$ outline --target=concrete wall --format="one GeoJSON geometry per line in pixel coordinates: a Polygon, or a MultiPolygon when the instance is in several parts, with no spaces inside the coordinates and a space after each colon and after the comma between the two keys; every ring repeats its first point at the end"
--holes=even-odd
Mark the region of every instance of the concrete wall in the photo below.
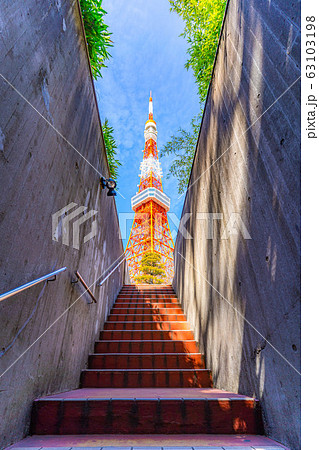
{"type": "MultiPolygon", "coordinates": [[[[114,197],[109,197],[99,187],[100,173],[108,177],[108,168],[80,16],[77,1],[26,0],[15,2],[5,0],[1,2],[0,19],[0,172],[1,187],[0,210],[0,264],[1,268],[0,293],[67,265],[67,271],[59,275],[55,282],[43,283],[0,303],[0,431],[2,447],[19,439],[28,432],[30,410],[33,399],[44,394],[66,390],[78,387],[81,369],[85,368],[89,354],[107,313],[123,283],[124,275],[124,263],[117,269],[103,287],[99,288],[95,282],[123,252],[114,197]],[[69,245],[63,245],[60,234],[58,241],[52,239],[52,214],[71,203],[97,211],[96,215],[80,225],[80,249],[73,248],[71,224],[69,245]],[[76,269],[80,272],[96,296],[98,304],[87,304],[90,300],[87,294],[79,298],[83,291],[81,284],[70,285],[76,269]],[[83,239],[92,229],[94,219],[97,226],[97,235],[84,244],[83,239]]],[[[72,225],[81,215],[71,220],[72,225]]]]}
{"type": "Polygon", "coordinates": [[[174,287],[181,299],[213,376],[216,387],[259,397],[263,408],[266,433],[294,449],[300,448],[300,364],[300,81],[296,81],[300,75],[300,1],[230,0],[206,104],[198,145],[182,215],[192,214],[185,227],[194,239],[188,239],[179,231],[176,242],[174,287]],[[238,223],[229,222],[232,213],[238,213],[252,239],[245,240],[238,223]],[[212,221],[213,240],[208,220],[202,216],[196,217],[197,213],[222,213],[222,219],[212,221]]]}

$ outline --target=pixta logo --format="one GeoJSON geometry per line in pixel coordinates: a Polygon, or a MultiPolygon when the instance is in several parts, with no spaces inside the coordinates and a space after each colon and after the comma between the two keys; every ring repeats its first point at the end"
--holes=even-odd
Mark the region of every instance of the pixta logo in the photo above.
{"type": "MultiPolygon", "coordinates": [[[[96,215],[99,211],[92,210],[85,212],[89,207],[84,206],[80,206],[72,212],[68,212],[79,205],[72,202],[52,215],[52,240],[59,242],[59,236],[62,235],[62,244],[69,246],[70,244],[70,224],[72,220],[72,235],[73,237],[72,247],[76,249],[80,249],[80,226],[87,221],[96,215]],[[73,221],[74,219],[81,215],[82,216],[73,221]]],[[[83,242],[86,243],[97,234],[97,222],[95,219],[91,225],[91,231],[84,236],[83,242]]]]}

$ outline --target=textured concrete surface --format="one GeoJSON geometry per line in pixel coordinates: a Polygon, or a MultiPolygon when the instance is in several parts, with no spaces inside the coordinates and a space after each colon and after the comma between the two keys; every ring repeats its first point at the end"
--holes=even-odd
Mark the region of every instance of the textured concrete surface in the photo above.
{"type": "Polygon", "coordinates": [[[192,214],[184,227],[194,239],[188,239],[180,231],[176,239],[174,288],[182,303],[189,323],[193,326],[201,351],[205,353],[207,365],[212,371],[214,387],[260,398],[266,430],[269,436],[295,449],[300,449],[300,314],[300,79],[300,1],[230,0],[205,110],[196,154],[182,214],[192,214]],[[204,213],[218,213],[223,215],[209,223],[204,213]]]}
{"type": "Polygon", "coordinates": [[[23,437],[28,430],[32,400],[37,397],[78,387],[81,369],[85,368],[89,352],[93,351],[94,342],[124,281],[124,263],[119,267],[101,289],[95,282],[123,253],[114,198],[108,196],[99,187],[100,174],[108,177],[108,169],[97,107],[77,2],[70,1],[31,0],[15,2],[1,1],[0,24],[0,172],[1,187],[0,210],[1,267],[0,294],[66,265],[67,271],[59,275],[55,282],[42,283],[0,303],[0,417],[0,446],[5,446],[23,437]],[[83,222],[79,229],[79,249],[73,248],[74,224],[83,213],[70,221],[69,245],[62,244],[61,229],[57,241],[52,239],[52,215],[72,202],[98,212],[94,216],[83,222]],[[96,304],[88,304],[91,300],[87,294],[80,297],[84,290],[80,283],[70,284],[77,269],[98,299],[96,304]],[[96,236],[84,243],[84,238],[93,228],[96,221],[96,236]]]}

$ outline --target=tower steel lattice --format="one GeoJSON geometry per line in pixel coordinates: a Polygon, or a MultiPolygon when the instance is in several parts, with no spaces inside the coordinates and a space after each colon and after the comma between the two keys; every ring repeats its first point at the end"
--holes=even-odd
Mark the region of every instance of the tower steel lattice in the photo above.
{"type": "Polygon", "coordinates": [[[161,263],[164,264],[165,272],[165,278],[162,283],[170,284],[172,280],[174,269],[173,255],[174,245],[170,230],[167,216],[170,206],[170,198],[163,192],[162,179],[163,174],[158,157],[157,144],[157,128],[156,123],[153,118],[153,107],[152,96],[150,93],[149,106],[149,117],[145,125],[144,135],[145,139],[145,144],[143,152],[143,160],[140,166],[140,180],[138,192],[131,200],[132,208],[135,214],[129,238],[125,252],[132,282],[134,282],[136,276],[140,275],[140,263],[142,258],[145,253],[151,251],[161,255],[161,263]]]}

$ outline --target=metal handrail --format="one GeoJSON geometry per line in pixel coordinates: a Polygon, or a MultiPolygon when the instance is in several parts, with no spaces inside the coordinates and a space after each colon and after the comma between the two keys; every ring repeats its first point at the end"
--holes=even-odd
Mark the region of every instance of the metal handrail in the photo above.
{"type": "Polygon", "coordinates": [[[99,286],[102,286],[104,283],[110,276],[122,263],[126,258],[126,256],[124,256],[124,257],[112,270],[99,284],[99,286]]]}
{"type": "Polygon", "coordinates": [[[7,292],[1,295],[0,296],[0,301],[4,300],[12,296],[41,282],[47,280],[52,277],[55,276],[60,273],[65,271],[68,267],[64,267],[62,268],[57,270],[39,278],[7,292]]]}
{"type": "Polygon", "coordinates": [[[92,299],[94,303],[98,303],[97,302],[93,294],[90,289],[90,288],[86,283],[82,277],[79,273],[80,272],[76,271],[75,274],[78,279],[78,280],[75,281],[71,281],[71,283],[77,283],[78,281],[79,280],[80,281],[92,299]]]}

